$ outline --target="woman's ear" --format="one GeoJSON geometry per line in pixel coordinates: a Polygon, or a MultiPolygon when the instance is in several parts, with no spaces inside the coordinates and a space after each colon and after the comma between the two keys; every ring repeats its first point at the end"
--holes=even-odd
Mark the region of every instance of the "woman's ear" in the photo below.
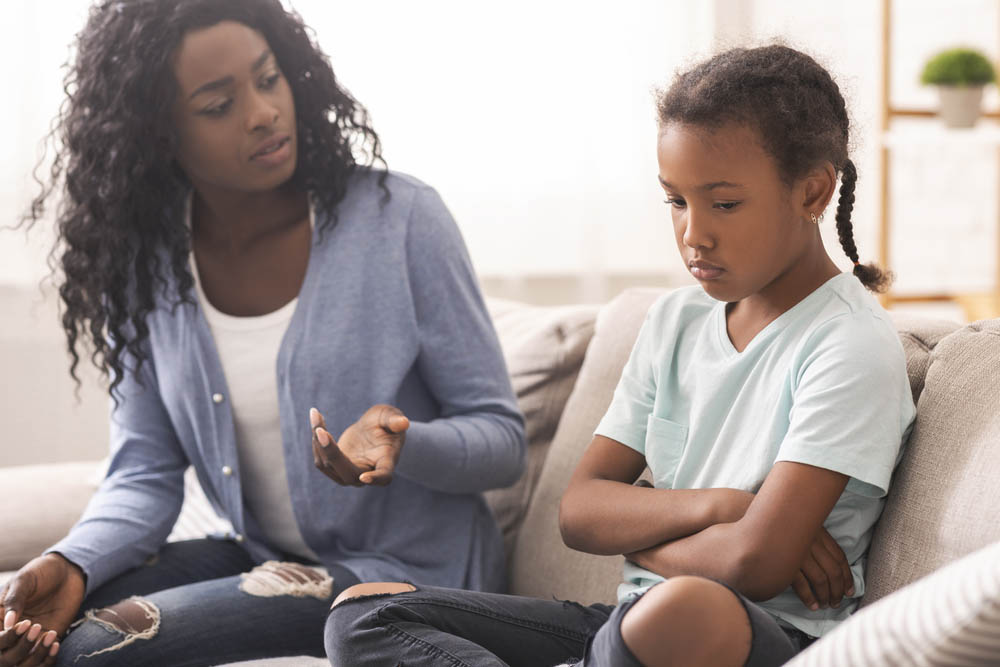
{"type": "Polygon", "coordinates": [[[832,163],[826,161],[809,172],[801,181],[801,196],[800,201],[804,218],[809,219],[811,213],[818,216],[826,209],[835,191],[837,180],[836,171],[832,163]]]}

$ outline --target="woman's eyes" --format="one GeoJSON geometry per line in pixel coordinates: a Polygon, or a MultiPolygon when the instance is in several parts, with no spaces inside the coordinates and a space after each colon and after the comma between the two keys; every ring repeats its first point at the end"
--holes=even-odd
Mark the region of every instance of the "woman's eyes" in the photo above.
{"type": "Polygon", "coordinates": [[[259,84],[261,88],[267,90],[273,88],[281,77],[281,74],[276,72],[264,78],[259,84]]]}
{"type": "Polygon", "coordinates": [[[214,117],[223,115],[230,107],[232,103],[231,99],[216,105],[205,108],[200,113],[207,116],[214,117]]]}
{"type": "Polygon", "coordinates": [[[713,206],[719,209],[728,211],[733,209],[738,206],[741,202],[736,201],[732,202],[716,202],[713,206]]]}
{"type": "MultiPolygon", "coordinates": [[[[200,114],[211,117],[219,117],[223,115],[228,111],[232,104],[232,99],[230,98],[218,104],[203,109],[200,114]]],[[[258,83],[259,88],[263,90],[270,90],[274,88],[281,77],[281,74],[277,72],[261,79],[258,83]]]]}
{"type": "Polygon", "coordinates": [[[675,208],[683,208],[686,204],[685,200],[678,198],[669,197],[663,202],[675,208]]]}

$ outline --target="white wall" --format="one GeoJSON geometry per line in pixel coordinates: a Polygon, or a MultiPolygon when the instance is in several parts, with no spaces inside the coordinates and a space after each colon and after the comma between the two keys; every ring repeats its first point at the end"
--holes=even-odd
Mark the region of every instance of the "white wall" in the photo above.
{"type": "MultiPolygon", "coordinates": [[[[480,274],[492,281],[518,282],[531,275],[656,275],[676,280],[680,273],[655,177],[653,86],[667,81],[676,67],[704,55],[712,44],[760,43],[776,37],[812,53],[832,70],[845,91],[855,119],[856,158],[860,172],[856,214],[858,245],[865,259],[877,252],[878,178],[876,167],[880,32],[879,3],[874,0],[707,0],[699,3],[680,0],[511,0],[502,4],[446,0],[331,3],[326,0],[290,0],[317,32],[342,81],[370,108],[391,166],[418,176],[438,188],[458,219],[480,274]]],[[[992,278],[998,176],[994,149],[970,141],[964,146],[919,145],[899,149],[894,157],[895,268],[901,289],[986,287],[992,278]]],[[[0,225],[14,221],[37,190],[30,177],[39,142],[62,96],[60,63],[86,12],[88,0],[18,0],[5,5],[12,18],[0,24],[0,58],[9,63],[10,87],[22,93],[0,109],[0,123],[12,129],[0,166],[0,225]]],[[[992,0],[957,0],[944,4],[936,0],[896,0],[893,97],[899,105],[934,106],[933,93],[915,82],[924,59],[936,48],[958,43],[975,44],[996,57],[1000,17],[992,0]]],[[[0,232],[0,283],[33,284],[45,273],[43,256],[52,236],[41,227],[26,242],[22,233],[0,232]]]]}

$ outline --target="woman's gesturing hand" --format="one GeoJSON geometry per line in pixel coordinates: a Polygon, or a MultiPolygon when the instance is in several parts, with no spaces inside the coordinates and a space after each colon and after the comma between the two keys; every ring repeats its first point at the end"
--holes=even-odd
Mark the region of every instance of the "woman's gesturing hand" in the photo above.
{"type": "Polygon", "coordinates": [[[365,485],[385,485],[390,482],[405,439],[405,432],[409,426],[409,419],[398,409],[389,405],[380,404],[370,407],[358,421],[347,428],[336,441],[327,430],[324,418],[316,408],[311,408],[310,415],[314,461],[317,468],[335,482],[342,485],[358,486],[365,485]]]}
{"type": "Polygon", "coordinates": [[[845,595],[849,597],[854,595],[853,575],[846,557],[843,551],[836,541],[824,528],[820,529],[800,569],[792,583],[793,588],[798,596],[806,606],[813,610],[838,606],[845,595]]]}

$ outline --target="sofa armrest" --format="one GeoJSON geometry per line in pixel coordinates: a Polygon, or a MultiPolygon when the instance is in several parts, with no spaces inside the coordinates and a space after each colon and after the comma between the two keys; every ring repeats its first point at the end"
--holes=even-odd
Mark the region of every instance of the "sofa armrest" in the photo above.
{"type": "Polygon", "coordinates": [[[66,535],[81,515],[97,486],[100,462],[95,461],[0,467],[0,492],[3,496],[4,511],[0,516],[0,571],[17,569],[66,535]]]}

